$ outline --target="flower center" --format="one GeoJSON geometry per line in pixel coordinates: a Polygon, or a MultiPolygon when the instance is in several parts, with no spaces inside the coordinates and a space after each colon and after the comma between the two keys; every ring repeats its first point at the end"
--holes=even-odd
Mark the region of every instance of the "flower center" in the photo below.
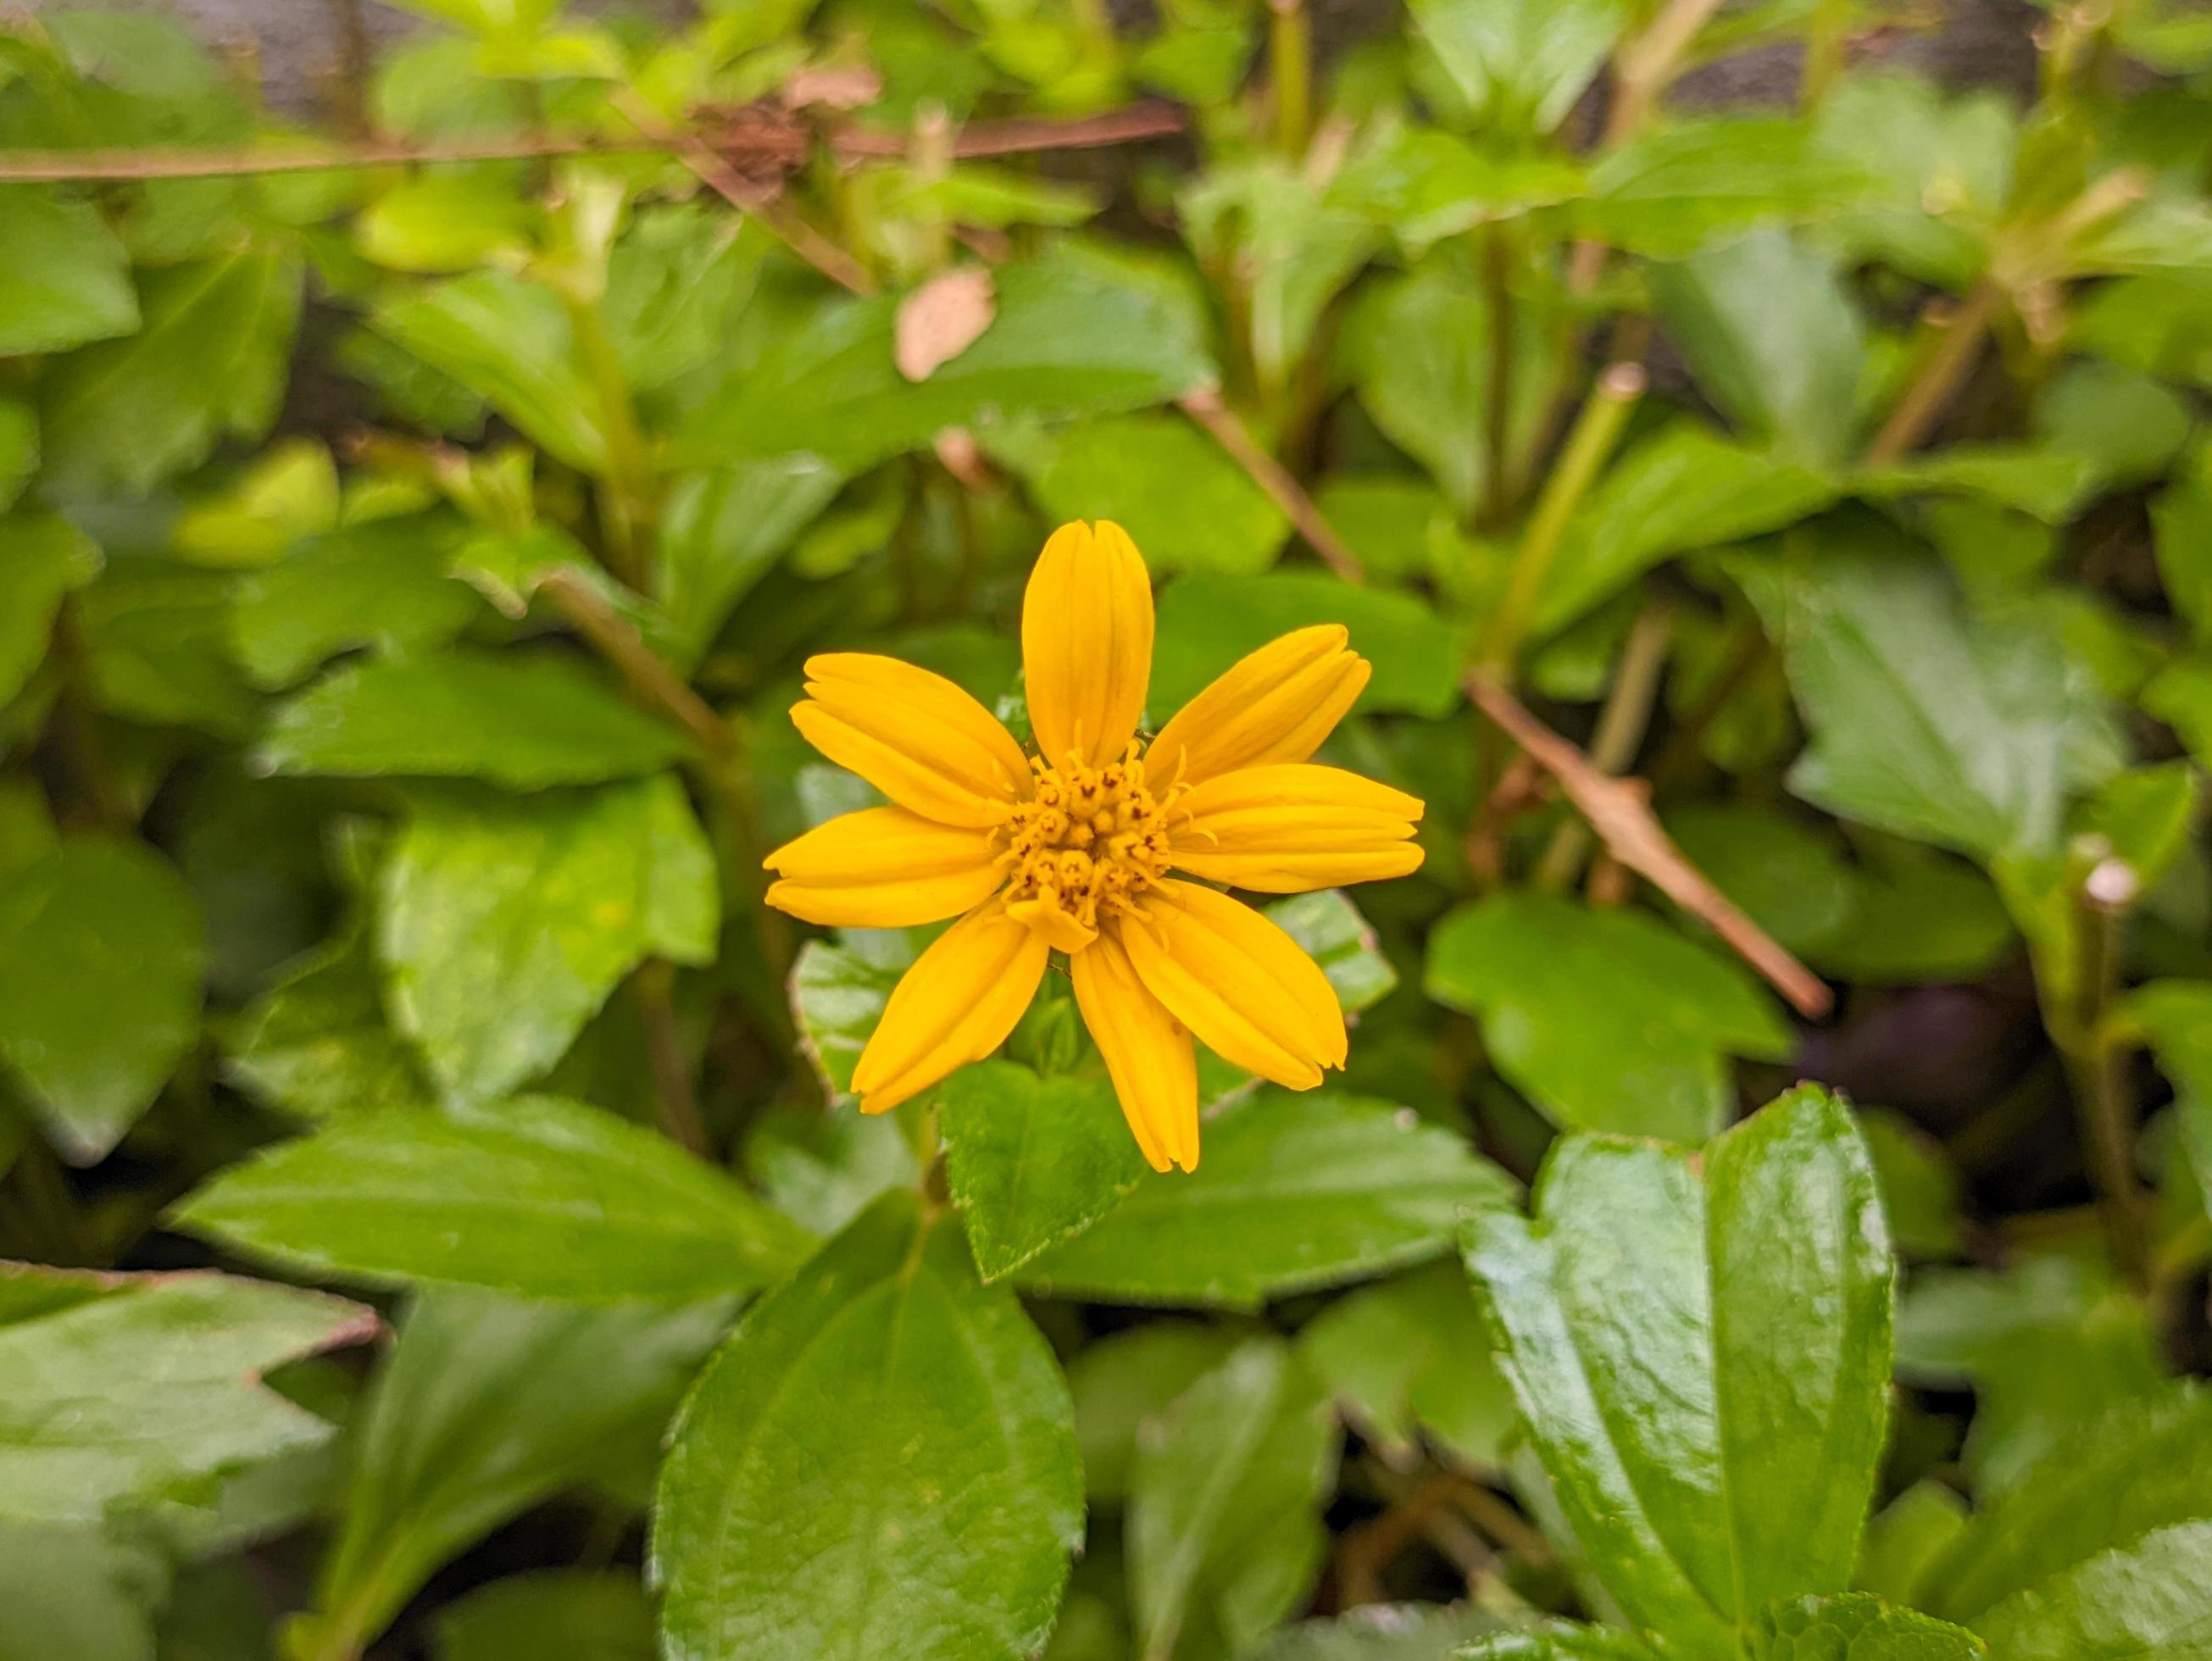
{"type": "Polygon", "coordinates": [[[1008,873],[1007,910],[1066,952],[1080,951],[1094,939],[1102,916],[1113,915],[1170,868],[1167,807],[1146,785],[1143,763],[1133,740],[1123,759],[1094,770],[1072,756],[1059,768],[1032,758],[1036,782],[1033,798],[1016,805],[997,833],[1003,846],[999,860],[1008,873]]]}

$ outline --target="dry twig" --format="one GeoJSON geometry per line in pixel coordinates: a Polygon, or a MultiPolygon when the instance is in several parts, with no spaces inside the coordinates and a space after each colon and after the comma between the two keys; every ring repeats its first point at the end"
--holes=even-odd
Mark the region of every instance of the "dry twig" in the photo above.
{"type": "Polygon", "coordinates": [[[1613,778],[1596,767],[1582,751],[1539,721],[1498,680],[1480,673],[1469,675],[1463,684],[1473,703],[1558,781],[1564,793],[1620,863],[1637,872],[1703,921],[1808,1019],[1823,1018],[1833,1005],[1827,984],[1765,934],[1693,866],[1668,837],[1650,807],[1648,789],[1640,780],[1613,778]]]}

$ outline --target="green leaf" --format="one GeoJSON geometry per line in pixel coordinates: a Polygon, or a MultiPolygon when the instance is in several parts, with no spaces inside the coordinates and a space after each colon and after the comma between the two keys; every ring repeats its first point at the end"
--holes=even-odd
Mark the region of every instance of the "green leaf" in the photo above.
{"type": "Polygon", "coordinates": [[[261,1374],[289,1360],[371,1338],[379,1328],[374,1311],[339,1299],[209,1273],[113,1275],[8,1263],[0,1267],[0,1521],[45,1525],[97,1523],[107,1510],[167,1500],[204,1501],[222,1474],[329,1437],[331,1427],[260,1385],[261,1374]]]}
{"type": "Polygon", "coordinates": [[[456,1288],[416,1298],[400,1324],[398,1341],[355,1422],[340,1523],[319,1576],[315,1613],[296,1618],[286,1640],[301,1654],[359,1653],[438,1567],[508,1519],[576,1483],[649,1463],[687,1379],[728,1321],[729,1305],[720,1301],[679,1311],[651,1306],[599,1308],[529,1303],[456,1288]]]}
{"type": "Polygon", "coordinates": [[[625,703],[600,677],[578,660],[561,654],[456,650],[416,660],[349,662],[276,710],[258,755],[263,765],[279,773],[479,778],[520,791],[608,781],[655,772],[692,752],[690,742],[673,724],[625,703]]]}
{"type": "Polygon", "coordinates": [[[1652,295],[1658,319],[1704,389],[1727,414],[1758,435],[1776,440],[1790,456],[1816,467],[1842,461],[1853,443],[1863,338],[1861,320],[1832,259],[1779,228],[1767,228],[1736,242],[1654,270],[1652,295]]]}
{"type": "Polygon", "coordinates": [[[1425,1430],[1462,1460],[1480,1466],[1498,1466],[1518,1418],[1510,1389],[1498,1370],[1489,1336],[1461,1266],[1447,1260],[1344,1296],[1305,1326],[1297,1342],[1308,1366],[1358,1427],[1363,1436],[1394,1463],[1417,1452],[1419,1435],[1425,1430]]]}
{"type": "Polygon", "coordinates": [[[2155,555],[2161,582],[2173,611],[2188,626],[2199,646],[2212,645],[2212,444],[2202,445],[2172,484],[2155,498],[2151,508],[2155,555]]]}
{"type": "Polygon", "coordinates": [[[2069,777],[2069,738],[2085,715],[2057,641],[2024,618],[2008,623],[1969,618],[1938,563],[1894,547],[1837,541],[1790,569],[1780,616],[1791,681],[1814,739],[1789,776],[1795,793],[1837,814],[1988,860],[2006,849],[2047,849],[2057,836],[2069,777]]]}
{"type": "Polygon", "coordinates": [[[275,417],[283,389],[301,301],[302,266],[296,254],[246,249],[203,262],[149,270],[142,275],[143,326],[137,333],[89,346],[60,362],[43,384],[45,453],[50,481],[59,490],[82,491],[109,485],[141,495],[164,478],[199,464],[222,437],[258,438],[275,417]]]}
{"type": "Polygon", "coordinates": [[[1242,657],[1287,631],[1316,624],[1340,623],[1350,630],[1352,649],[1370,660],[1374,674],[1361,698],[1362,708],[1440,716],[1457,704],[1461,643],[1456,631],[1428,605],[1410,594],[1354,587],[1328,575],[1289,572],[1235,578],[1200,572],[1178,578],[1160,594],[1149,703],[1156,727],[1242,657]]]}
{"type": "Polygon", "coordinates": [[[1217,1367],[1243,1342],[1239,1334],[1225,1326],[1158,1319],[1110,1335],[1082,1348],[1067,1371],[1086,1491],[1095,1502],[1117,1506],[1127,1498],[1140,1439],[1149,1425],[1202,1376],[1217,1367]]]}
{"type": "Polygon", "coordinates": [[[1857,898],[1856,876],[1831,830],[1758,802],[1731,800],[1688,803],[1665,814],[1665,829],[1688,860],[1779,944],[1801,955],[1815,951],[1845,927],[1857,898]]]}
{"type": "Polygon", "coordinates": [[[1900,1115],[1875,1108],[1861,1110],[1858,1123],[1875,1169],[1892,1238],[1899,1253],[1907,1256],[1937,1257],[1961,1256],[1966,1250],[1966,1232],[1960,1214],[1959,1175],[1941,1143],[1900,1115]]]}
{"type": "Polygon", "coordinates": [[[793,1012],[802,1046],[836,1108],[852,1105],[850,1084],[853,1070],[906,963],[883,964],[849,949],[811,940],[802,947],[793,970],[790,987],[793,1012]]]}
{"type": "Polygon", "coordinates": [[[350,649],[367,648],[380,655],[402,656],[445,644],[483,613],[482,603],[468,586],[447,574],[457,532],[443,515],[410,515],[353,526],[306,541],[275,564],[256,572],[243,583],[230,619],[232,643],[240,665],[257,685],[271,690],[291,685],[331,657],[350,649]]]}
{"type": "Polygon", "coordinates": [[[499,271],[484,269],[440,284],[396,284],[377,302],[369,322],[379,335],[483,398],[528,438],[561,461],[587,472],[603,473],[608,463],[599,404],[576,367],[570,323],[553,291],[499,271]]]}
{"type": "Polygon", "coordinates": [[[1413,0],[1409,8],[1413,23],[1466,106],[1467,125],[1517,127],[1547,133],[1565,119],[1625,28],[1629,9],[1617,0],[1565,0],[1562,4],[1528,0],[1413,0]]]}
{"type": "Polygon", "coordinates": [[[610,257],[603,310],[628,381],[638,392],[654,392],[718,358],[738,317],[757,287],[769,236],[744,218],[719,211],[719,204],[696,202],[638,208],[610,257]]]}
{"type": "Polygon", "coordinates": [[[204,1183],[172,1214],[175,1224],[296,1275],[383,1284],[453,1284],[560,1302],[696,1301],[720,1293],[754,1290],[782,1278],[806,1257],[811,1237],[707,1164],[658,1135],[598,1109],[551,1097],[530,1097],[443,1113],[398,1111],[337,1122],[307,1137],[276,1144],[204,1183]]]}
{"type": "Polygon", "coordinates": [[[155,1661],[155,1642],[151,1615],[167,1591],[166,1567],[155,1552],[121,1530],[0,1521],[0,1661],[155,1661]]]}
{"type": "Polygon", "coordinates": [[[39,461],[39,434],[36,413],[30,405],[18,399],[0,395],[0,513],[12,506],[34,475],[39,461]]]}
{"type": "Polygon", "coordinates": [[[1675,422],[1631,448],[1602,478],[1568,525],[1537,600],[1536,624],[1546,633],[1560,629],[1640,575],[1677,554],[1745,538],[1791,525],[1831,503],[1837,487],[1813,470],[1765,452],[1739,446],[1686,419],[1675,422]]]}
{"type": "Polygon", "coordinates": [[[920,383],[907,382],[893,367],[892,344],[898,300],[892,296],[829,305],[777,343],[760,363],[699,415],[675,441],[678,462],[703,465],[803,450],[854,472],[902,451],[927,445],[944,428],[1022,417],[1048,418],[1105,414],[1165,403],[1215,378],[1214,368],[1172,311],[1152,293],[1118,280],[1092,263],[1057,255],[997,270],[995,318],[976,343],[920,383]]]}
{"type": "Polygon", "coordinates": [[[1179,414],[1142,412],[1079,422],[1057,432],[1036,432],[1017,442],[991,442],[989,452],[1021,477],[1048,521],[1110,519],[1127,530],[1154,573],[1204,569],[1237,576],[1262,571],[1273,563],[1290,532],[1288,518],[1268,495],[1204,431],[1179,414]]]}
{"type": "Polygon", "coordinates": [[[2085,1559],[1984,1613],[1973,1623],[1996,1655],[2016,1661],[2195,1661],[2212,1641],[2212,1591],[2203,1571],[2212,1548],[2212,1518],[2198,1518],[2154,1530],[2124,1546],[2085,1559]]]}
{"type": "Polygon", "coordinates": [[[915,1661],[1013,1661],[1042,1648],[1082,1528],[1081,1488],[1067,1392],[1048,1352],[1010,1291],[981,1287],[949,1219],[923,1219],[910,1192],[882,1197],[793,1280],[753,1308],[701,1378],[677,1427],[661,1475],[652,1549],[653,1574],[664,1590],[663,1651],[676,1661],[744,1654],[754,1661],[862,1661],[892,1653],[915,1661]]]}
{"type": "Polygon", "coordinates": [[[407,1046],[387,1025],[377,970],[366,931],[357,925],[302,958],[246,1013],[232,1035],[223,1069],[231,1081],[281,1110],[313,1119],[425,1104],[431,1096],[407,1046]]]}
{"type": "Polygon", "coordinates": [[[90,204],[67,201],[19,186],[0,191],[0,245],[9,251],[6,268],[0,271],[0,358],[63,350],[92,341],[129,333],[139,326],[139,311],[124,250],[90,204]]]}
{"type": "Polygon", "coordinates": [[[1654,259],[1680,259],[1770,222],[1809,222],[1838,216],[1864,200],[1870,184],[1856,157],[1823,151],[1807,125],[1781,118],[1723,116],[1665,125],[1605,155],[1591,170],[1591,195],[1567,210],[1577,232],[1654,259]]]}
{"type": "Polygon", "coordinates": [[[1667,1654],[1651,1648],[1633,1635],[1616,1628],[1547,1621],[1536,1628],[1483,1639],[1459,1652],[1460,1661],[1668,1661],[1667,1654]]]}
{"type": "Polygon", "coordinates": [[[1841,928],[1808,951],[1815,967],[1840,978],[1877,984],[1973,979],[2016,948],[2017,937],[2010,916],[1988,877],[1963,861],[1911,843],[1890,843],[1885,856],[1853,872],[1851,910],[1841,928]]]}
{"type": "Polygon", "coordinates": [[[1759,1661],[1976,1661],[1990,1651],[1973,1633],[1909,1609],[1893,1608],[1869,1594],[1853,1593],[1833,1597],[1805,1597],[1776,1603],[1761,1612],[1753,1635],[1751,1653],[1759,1661]]]}
{"type": "MultiPolygon", "coordinates": [[[[1496,340],[1485,289],[1455,264],[1432,258],[1401,278],[1382,281],[1365,289],[1348,313],[1341,352],[1363,405],[1387,437],[1424,465],[1465,514],[1482,500],[1486,486],[1491,358],[1496,340]]],[[[1545,388],[1554,348],[1541,329],[1516,328],[1512,344],[1514,400],[1508,425],[1516,452],[1534,445],[1545,415],[1545,388]]]]}
{"type": "Polygon", "coordinates": [[[1603,1585],[1632,1621],[1691,1646],[1729,1651],[1737,1629],[1773,1599],[1847,1587],[1887,1426],[1893,1271],[1873,1170],[1845,1109],[1810,1086],[1793,1092],[1711,1144],[1702,1159],[1656,1144],[1574,1135],[1556,1145],[1538,1187],[1534,1225],[1502,1212],[1479,1215],[1468,1230],[1468,1268],[1486,1298],[1505,1366],[1559,1504],[1603,1585]]]}
{"type": "Polygon", "coordinates": [[[1318,890],[1273,903],[1261,908],[1268,917],[1288,934],[1325,972],[1346,1013],[1356,1013],[1370,1008],[1394,990],[1398,983],[1397,971],[1380,947],[1378,939],[1356,904],[1340,890],[1318,890]]]}
{"type": "Polygon", "coordinates": [[[2038,392],[2032,431],[2039,446],[2085,460],[2096,483],[2111,489],[2138,486],[2159,479],[2190,437],[2195,419],[2191,405],[2179,393],[2142,371],[2094,358],[2082,358],[2067,364],[2038,392]]]}
{"type": "Polygon", "coordinates": [[[539,1570],[492,1582],[445,1606],[436,1621],[438,1661],[655,1661],[653,1608],[633,1572],[577,1570],[539,1570]]]}
{"type": "Polygon", "coordinates": [[[1303,1602],[1325,1554],[1327,1538],[1319,1512],[1334,1482],[1338,1434],[1323,1396],[1288,1345],[1273,1336],[1251,1339],[1182,1394],[1139,1444],[1126,1522],[1131,1591],[1141,1654],[1150,1657],[1226,1655],[1238,1652],[1303,1602]]]}
{"type": "Polygon", "coordinates": [[[246,466],[223,490],[194,498],[178,515],[169,532],[171,550],[185,563],[216,569],[261,568],[278,560],[295,543],[336,528],[341,508],[339,479],[331,451],[319,440],[295,438],[278,441],[246,466]]]}
{"type": "Polygon", "coordinates": [[[82,532],[58,514],[28,509],[0,518],[0,706],[3,706],[22,691],[46,654],[52,624],[66,595],[90,581],[101,565],[100,550],[82,532]]]}
{"type": "Polygon", "coordinates": [[[259,719],[260,709],[229,655],[230,620],[237,584],[232,576],[136,560],[111,562],[82,594],[76,607],[84,634],[95,702],[103,711],[149,725],[196,727],[232,743],[248,736],[259,719]]]}
{"type": "Polygon", "coordinates": [[[1080,1235],[1031,1262],[1017,1276],[1022,1285],[1054,1295],[1109,1301],[1253,1308],[1273,1296],[1344,1282],[1436,1256],[1468,1212],[1501,1204],[1511,1193],[1510,1180],[1450,1133],[1387,1104],[1330,1095],[1267,1092],[1224,1111],[1205,1127],[1200,1167],[1192,1174],[1146,1174],[1131,1196],[1080,1235]]]}
{"type": "Polygon", "coordinates": [[[811,1105],[770,1110],[756,1122],[744,1149],[744,1168],[771,1204],[805,1228],[819,1235],[835,1234],[885,1189],[916,1186],[923,1174],[902,1124],[892,1116],[861,1115],[846,1104],[828,1113],[811,1105]]]}
{"type": "Polygon", "coordinates": [[[662,522],[656,594],[668,618],[680,670],[696,666],[732,610],[837,493],[844,476],[817,458],[802,453],[741,463],[683,476],[672,483],[662,522]]]}
{"type": "Polygon", "coordinates": [[[2161,981],[2143,985],[2127,996],[2124,1007],[2126,1016],[2145,1030],[2161,1068],[2180,1093],[2212,1104],[2212,983],[2161,981]]]}
{"type": "Polygon", "coordinates": [[[1351,158],[1330,183],[1326,200],[1334,208],[1361,216],[1389,228],[1409,256],[1417,257],[1443,240],[1484,224],[1523,217],[1533,209],[1569,201],[1584,190],[1584,173],[1574,161],[1556,154],[1482,145],[1432,128],[1407,125],[1379,132],[1351,158]]]}
{"type": "Polygon", "coordinates": [[[1432,999],[1480,1017],[1494,1065],[1558,1124],[1698,1142],[1720,1128],[1732,1098],[1724,1057],[1732,1055],[1779,1061],[1791,1050],[1792,1034],[1769,997],[1735,962],[1637,911],[1590,910],[1550,896],[1513,892],[1462,907],[1446,917],[1431,934],[1425,985],[1432,999]]]}
{"type": "Polygon", "coordinates": [[[1858,1590],[1871,1591],[1895,1603],[1916,1606],[1923,1601],[1929,1571],[1966,1525],[1966,1501],[1953,1488],[1934,1476],[1917,1482],[1869,1519],[1853,1582],[1858,1590]]]}
{"type": "Polygon", "coordinates": [[[1475,1609],[1409,1603],[1364,1606],[1332,1621],[1309,1621],[1282,1630],[1250,1653],[1250,1661],[1452,1661],[1469,1640],[1497,1628],[1498,1618],[1475,1609]]]}
{"type": "Polygon", "coordinates": [[[667,776],[589,791],[516,799],[477,793],[424,793],[380,875],[376,953],[390,976],[386,1001],[396,1026],[418,1046],[431,1076],[451,1101],[495,1097],[552,1064],[623,976],[649,954],[696,964],[714,957],[719,905],[713,855],[678,785],[667,776]]]}
{"type": "Polygon", "coordinates": [[[2200,765],[2212,767],[2212,657],[2199,659],[2179,658],[2169,663],[2142,692],[2139,701],[2145,710],[2169,725],[2200,765]]]}
{"type": "MultiPolygon", "coordinates": [[[[1929,1576],[1926,1599],[1934,1613],[1982,1629],[1995,1618],[2012,1634],[2029,1630],[2020,1619],[2043,1588],[2058,1591],[2085,1575],[2094,1580],[2103,1566],[2124,1567],[2126,1552],[2179,1527],[2203,1528],[2212,1514],[2212,1396],[2188,1385],[2176,1385],[2086,1426],[2077,1418],[2059,1456],[1978,1515],[1955,1546],[1929,1576]]],[[[2155,1594],[2162,1576],[2147,1574],[2143,1590],[2155,1594]]],[[[2200,1596],[2206,1584],[2201,1572],[2193,1578],[2200,1596]]]]}
{"type": "Polygon", "coordinates": [[[1001,1278],[1049,1248],[1081,1232],[1134,1189],[1146,1171],[1109,1080],[1096,1077],[1044,1077],[1012,1061],[994,1061],[965,1067],[945,1081],[939,1094],[951,1196],[962,1214],[977,1269],[986,1282],[1001,1278]]]}
{"type": "Polygon", "coordinates": [[[365,208],[354,223],[354,242],[363,258],[388,270],[416,273],[457,273],[481,265],[512,264],[526,256],[537,210],[517,193],[515,179],[485,170],[431,170],[395,184],[365,208]]]}
{"type": "Polygon", "coordinates": [[[197,1039],[205,966],[204,929],[197,904],[173,868],[143,844],[89,836],[68,838],[0,889],[0,1051],[56,1145],[74,1162],[91,1165],[104,1157],[152,1103],[174,1068],[197,1039]]]}

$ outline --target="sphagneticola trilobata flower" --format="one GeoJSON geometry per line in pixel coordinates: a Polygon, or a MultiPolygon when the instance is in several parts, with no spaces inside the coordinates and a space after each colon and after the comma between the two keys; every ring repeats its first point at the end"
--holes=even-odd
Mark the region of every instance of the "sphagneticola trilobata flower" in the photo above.
{"type": "Polygon", "coordinates": [[[978,700],[944,677],[886,656],[839,653],[812,657],[794,724],[821,753],[875,785],[893,804],[837,817],[769,855],[769,903],[801,919],[830,926],[898,928],[957,918],[899,981],[853,1075],[864,1111],[884,1111],[998,1048],[1026,1010],[1055,952],[1065,955],[1077,1001],[1140,1148],[1155,1170],[1196,1167],[1200,1138],[1194,1037],[1229,1062],[1290,1089],[1310,1089],[1346,1059],[1347,1035],[1338,1001],[1322,970],[1279,926],[1223,889],[1282,895],[1404,875],[1419,867],[1420,800],[1395,788],[1310,759],[1356,701],[1370,673],[1338,624],[1297,630],[1249,654],[1200,693],[1146,742],[1139,732],[1150,676],[1155,621],[1149,576],[1138,549],[1117,524],[1066,524],[1047,541],[1024,593],[1021,636],[1033,755],[978,700]]]}

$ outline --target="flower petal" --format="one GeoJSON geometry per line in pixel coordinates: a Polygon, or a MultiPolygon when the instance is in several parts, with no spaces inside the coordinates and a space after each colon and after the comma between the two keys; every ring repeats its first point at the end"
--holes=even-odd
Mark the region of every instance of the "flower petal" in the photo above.
{"type": "Polygon", "coordinates": [[[1348,1045],[1340,1007],[1323,972],[1279,927],[1242,903],[1196,885],[1166,879],[1142,895],[1119,934],[1139,977],[1159,1001],[1222,1058],[1294,1090],[1318,1085],[1324,1068],[1343,1066],[1348,1045]]]}
{"type": "Polygon", "coordinates": [[[1294,631],[1249,654],[1204,689],[1166,724],[1145,757],[1147,780],[1155,789],[1174,783],[1194,784],[1242,767],[1305,760],[1316,751],[1363,691],[1371,671],[1367,662],[1348,649],[1348,631],[1340,624],[1322,624],[1294,631]]]}
{"type": "Polygon", "coordinates": [[[957,922],[927,949],[896,984],[877,1027],[854,1068],[853,1084],[864,1112],[882,1112],[927,1088],[964,1064],[986,1057],[1005,1040],[1028,1007],[1044,971],[1050,951],[1044,940],[988,902],[957,922]]]}
{"type": "Polygon", "coordinates": [[[1134,545],[1120,526],[1101,520],[1095,529],[1079,521],[1063,526],[1047,541],[1025,590],[1022,621],[1025,691],[1031,725],[1046,762],[1059,767],[1073,751],[1089,765],[1102,765],[1121,756],[1143,713],[1153,646],[1154,613],[1148,574],[1134,545]]]}
{"type": "Polygon", "coordinates": [[[1074,993],[1082,1016],[1106,1063],[1127,1121],[1147,1162],[1157,1171],[1196,1169],[1199,1157],[1199,1123],[1194,1050],[1190,1031],[1144,986],[1115,931],[1109,928],[1091,946],[1070,959],[1074,993]]]}
{"type": "Polygon", "coordinates": [[[970,910],[996,892],[1004,881],[987,829],[943,824],[902,807],[886,806],[851,812],[833,818],[773,852],[763,863],[779,876],[766,895],[769,904],[807,922],[837,927],[900,928],[936,922],[970,910]]]}
{"type": "Polygon", "coordinates": [[[1425,806],[1418,798],[1342,770],[1310,764],[1290,763],[1243,768],[1207,780],[1178,800],[1172,835],[1172,865],[1194,876],[1257,892],[1291,893],[1406,874],[1421,865],[1423,850],[1411,840],[1425,806]]]}
{"type": "Polygon", "coordinates": [[[1011,734],[978,701],[946,678],[888,657],[860,654],[815,655],[806,664],[808,700],[794,707],[791,716],[803,736],[830,760],[861,776],[902,806],[941,823],[969,826],[992,826],[1004,817],[1003,807],[1029,792],[1030,776],[1025,757],[1011,734]]]}

